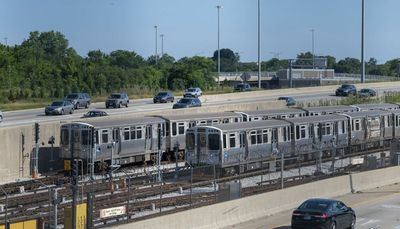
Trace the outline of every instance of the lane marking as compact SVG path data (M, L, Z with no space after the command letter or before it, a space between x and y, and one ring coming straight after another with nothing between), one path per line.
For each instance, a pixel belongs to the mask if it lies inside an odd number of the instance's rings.
M368 220L367 222L360 224L360 226L364 226L368 224L380 222L380 220L372 219Z
M386 208L394 209L392 208L396 209L400 209L400 205L392 205L382 204L384 205L381 205L381 207Z

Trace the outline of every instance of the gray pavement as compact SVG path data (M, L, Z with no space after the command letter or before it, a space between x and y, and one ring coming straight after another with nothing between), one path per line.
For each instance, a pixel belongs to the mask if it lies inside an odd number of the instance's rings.
M354 194L348 194L343 196L335 197L355 210L357 218L356 229L400 229L400 183L368 190ZM225 229L290 229L290 222L293 209L282 212L274 215L265 217L224 228Z

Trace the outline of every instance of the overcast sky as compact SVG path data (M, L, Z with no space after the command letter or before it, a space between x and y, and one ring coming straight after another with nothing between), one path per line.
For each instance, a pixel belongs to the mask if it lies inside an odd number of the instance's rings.
M107 53L119 49L134 51L146 58L155 53L155 32L154 25L158 25L159 34L164 34L164 51L178 59L182 57L195 55L210 56L217 47L217 5L221 5L220 18L220 48L229 48L240 54L242 61L257 61L257 0L90 0L0 0L0 42L5 43L5 36L9 45L20 44L33 30L44 31L55 30L64 34L73 48L82 56L86 56L88 51L99 49ZM319 55L331 55L341 59L345 57L360 58L361 28L361 0L261 0L261 37L262 61L279 55L280 58L292 58L301 52L311 51L311 28L315 29L315 53ZM381 63L400 56L400 0L366 0L366 60L373 56ZM161 39L158 38L158 52L161 53Z

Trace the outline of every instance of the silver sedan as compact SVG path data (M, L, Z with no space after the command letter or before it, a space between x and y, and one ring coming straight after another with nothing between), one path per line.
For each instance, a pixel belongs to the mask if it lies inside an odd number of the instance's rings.
M67 101L55 101L50 105L45 108L45 114L48 115L55 115L72 114L74 111L74 106L71 102Z

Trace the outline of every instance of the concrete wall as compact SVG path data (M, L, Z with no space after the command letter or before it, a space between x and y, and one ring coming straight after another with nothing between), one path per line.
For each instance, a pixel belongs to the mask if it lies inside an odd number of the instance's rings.
M34 124L21 126L0 128L0 159L0 183L9 182L24 178L29 178L31 174L31 163L34 156L35 145L34 140ZM202 113L217 112L237 110L252 110L274 108L281 108L286 105L281 101L273 101L271 102L240 104L229 104L222 106L213 106L175 110L167 110L116 115L104 118L113 119L135 117L147 115L171 115L179 113L179 114ZM46 123L40 123L40 142L45 144L40 144L39 163L39 168L44 171L48 171L51 166L54 170L63 165L58 163L49 163L51 147L48 143L49 138L53 136L55 137L54 152L58 153L60 127L60 122L48 122ZM208 99L212 101L216 99L216 97L211 95ZM22 144L22 134L25 139L25 145Z
M173 229L199 228L203 229L208 228L218 228L236 224L258 218L270 215L296 207L306 199L314 197L324 197L328 198L346 194L351 192L350 179L350 175L346 175L329 179L262 194L252 196L232 201L225 202L213 205L155 218L125 225L113 227L123 229L133 228L138 229L152 229L175 228ZM366 172L352 174L353 188L357 191L400 182L400 167L389 168Z
M0 183L13 181L17 179L30 177L31 172L31 166L32 158L34 158L34 149L35 145L34 140L34 124L30 125L25 125L16 127L4 128L0 128ZM40 123L40 141L45 143L40 147L50 147L48 144L48 139L54 135L57 145L59 140L59 123Z

